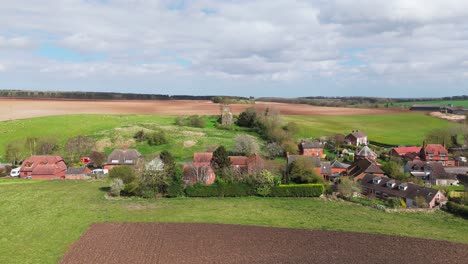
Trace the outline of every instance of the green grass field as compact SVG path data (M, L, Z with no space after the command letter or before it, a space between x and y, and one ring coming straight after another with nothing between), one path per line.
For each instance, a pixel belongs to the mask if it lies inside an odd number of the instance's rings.
M297 122L302 128L301 132L299 136L303 138L310 138L337 133L347 134L354 130L360 130L366 133L370 140L388 144L401 145L421 145L425 137L431 130L456 125L447 121L428 116L421 113L406 113L402 114L380 115L354 116L284 116L283 119L287 122Z
M405 102L393 103L393 105L399 105L410 106L416 104L427 104L441 106L445 106L452 105L456 107L457 106L468 108L468 100L441 100L439 101L423 101L409 102Z
M0 185L0 213L1 217L0 226L0 263L57 263L61 257L80 236L86 231L90 224L100 222L187 222L222 223L312 229L347 231L400 235L468 243L468 225L465 219L455 217L442 211L431 213L387 213L374 209L342 201L324 201L317 199L260 198L256 197L246 198L199 199L189 198L150 200L137 199L105 200L105 192L99 189L106 186L106 182L74 181L45 181L34 184L16 184Z
M86 135L95 138L104 149L108 152L115 148L120 148L124 145L135 147L144 155L155 154L164 149L168 150L180 161L190 160L194 152L203 151L209 146L224 145L229 149L234 145L233 139L237 134L247 133L243 131L230 131L216 129L213 124L215 119L211 118L207 120L207 126L203 128L197 128L174 125L175 117L171 116L139 115L65 115L17 120L0 122L0 161L5 152L6 145L13 141L33 137L54 137L62 147L68 138L80 135ZM297 138L311 138L338 133L346 134L353 130L361 130L368 134L370 140L391 144L402 145L421 144L427 133L433 129L446 127L455 124L418 113L406 113L404 114L357 116L282 116L285 122L293 121L299 124L302 129ZM150 146L145 142L136 144L132 139L135 132L142 129L149 131L156 130L166 130L170 143L159 146ZM189 141L194 141L195 145L191 146L183 145Z

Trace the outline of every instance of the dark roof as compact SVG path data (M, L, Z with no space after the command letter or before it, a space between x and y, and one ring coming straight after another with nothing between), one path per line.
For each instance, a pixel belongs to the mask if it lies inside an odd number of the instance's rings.
M366 159L362 159L355 161L352 165L348 167L348 176L354 177L364 173L384 174L384 173L377 165L370 161Z
M448 173L446 171L441 162L436 162L414 161L409 161L406 166L408 171L415 176L419 173L423 172L424 173L432 180L441 179L447 179L456 180L456 176Z
M107 164L112 165L135 165L141 157L142 155L135 149L125 149L127 150L119 149L115 149L108 157Z
M321 174L330 175L332 173L331 170L330 162L321 162L320 169L321 167L321 172L320 172Z
M287 157L287 161L288 165L295 161L300 157L311 162L312 165L313 163L315 167L320 167L321 163L320 158L315 156L311 156L295 155L290 155Z
M468 183L468 174L458 174L457 176L457 180L458 179L460 183L467 185Z
M351 165L343 163L342 163L337 160L336 160L332 162L330 166L332 168L336 168L345 169L349 167Z
M367 146L365 146L355 155L363 157L375 157L378 155Z
M84 165L83 167L79 167L75 168L69 167L66 172L66 174L85 174L86 168Z
M324 148L324 143L316 141L312 142L304 141L300 143L300 148L305 149L311 149Z
M361 185L364 187L385 193L389 194L390 196L394 196L404 198L408 198L414 200L418 196L424 197L428 203L434 198L438 191L438 190L426 187L420 186L416 184L403 182L389 178L385 176L376 177L376 176L371 174L367 174L361 181ZM387 187L387 181L395 182L394 187ZM380 178L381 181L376 185L373 181L374 178ZM407 190L400 190L399 187L400 185L407 186Z

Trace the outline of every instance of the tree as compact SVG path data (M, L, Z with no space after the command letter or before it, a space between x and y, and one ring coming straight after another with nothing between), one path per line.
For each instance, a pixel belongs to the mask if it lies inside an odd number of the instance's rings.
M352 198L354 193L356 192L359 193L361 192L360 187L360 185L353 180L352 180L348 178L343 178L342 177L341 182L338 186L338 191L340 194L342 196L349 199L350 198Z
M95 140L89 137L85 136L79 136L71 138L66 142L65 146L65 150L68 156L70 162L74 163L78 162L79 158L85 156L89 155L95 146Z
M429 205L424 197L420 196L416 196L415 199L416 204L418 208L428 208L429 206Z
M36 154L38 139L39 138L34 137L27 137L25 141L25 147L28 151L31 157L32 156Z
M300 127L297 123L293 122L288 122L286 126L285 125L284 130L288 132L291 136L298 134L300 131Z
M36 152L42 155L48 155L53 154L53 152L57 150L58 147L57 140L58 139L51 137L44 138L46 137L38 139L37 148Z
M298 183L322 183L323 179L317 172L311 159L307 159L309 158L302 156L299 157L289 165L288 172L291 181Z
M270 159L275 159L273 158L278 157L283 156L284 152L282 147L276 142L272 142L265 145L265 151Z
M231 164L228 154L224 146L220 146L213 152L213 156L211 162L213 167L217 169L222 169L230 166Z
M151 170L146 170L138 176L138 181L137 194L143 197L148 198L154 197L157 194L167 194L167 189L171 181L170 177L163 171Z
M399 180L405 180L409 177L403 173L403 167L398 163L392 160L383 164L381 168L385 173L387 175L392 178Z
M93 166L96 167L100 167L106 162L107 158L105 154L97 151L93 151L89 156L93 163Z
M251 107L250 107L240 114L236 122L238 126L252 128L256 125L256 121L257 115L255 108Z
M270 172L266 170L262 170L261 172L250 175L246 177L245 181L254 188L255 188L257 194L261 196L268 196L271 192L272 187L276 186L280 184L280 178L274 175Z
M12 162L13 165L16 165L19 161L23 160L26 156L23 146L24 144L20 141L16 140L18 141L14 141L7 144L5 152L5 159Z
M255 138L251 136L247 135L239 135L235 137L235 141L234 152L244 155L249 156L255 153L258 153L260 148Z
M146 140L146 135L144 131L143 130L139 130L141 131L136 132L134 136L134 139L139 142L142 142Z
M428 133L425 139L425 142L429 143L438 144L446 144L447 148L449 148L453 146L452 139L453 131L450 129L439 128L441 129L435 129Z
M113 167L109 172L109 176L111 179L115 179L117 178L122 180L125 185L126 185L134 181L136 177L132 168L128 166L115 166L117 167Z
M334 134L329 137L329 143L335 148L337 148L345 144L345 135L341 134ZM329 145L328 143L327 145Z

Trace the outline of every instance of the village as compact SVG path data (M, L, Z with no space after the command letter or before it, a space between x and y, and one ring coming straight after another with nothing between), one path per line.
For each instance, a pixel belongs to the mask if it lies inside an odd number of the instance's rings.
M437 208L444 207L449 199L451 187L467 188L468 164L465 157L451 155L444 144L429 144L423 141L421 146L409 146L386 148L373 145L364 131L355 130L346 135L336 134L330 137L323 137L313 140L302 139L295 150L291 148L287 151L277 150L278 158L263 157L257 148L234 152L219 146L214 151L198 152L193 153L193 161L175 162L171 154L166 151L149 161L136 149L125 147L115 149L103 160L98 161L88 156L81 157L78 165L70 165L59 155L34 155L23 160L19 167L11 169L10 176L34 180L50 180L54 179L77 180L98 179L109 175L113 180L111 194L115 196L140 194L135 186L138 173L144 175L149 172L150 178L160 174L167 174L162 182L143 183L146 189L151 188L156 189L143 196L161 195L171 197L182 195L193 196L246 196L250 195L269 196L310 196L331 195L357 202L370 201L383 201L371 203L394 208ZM230 192L207 194L203 190L204 186L239 184L247 185L254 191ZM317 188L317 184L322 187L319 192L296 191L274 192L275 189L301 186L305 188ZM235 122L228 106L224 106L219 122L223 125ZM249 145L256 144L247 136L241 136L247 142L241 141L236 143ZM175 185L177 194L169 194ZM122 175L126 173L134 176Z

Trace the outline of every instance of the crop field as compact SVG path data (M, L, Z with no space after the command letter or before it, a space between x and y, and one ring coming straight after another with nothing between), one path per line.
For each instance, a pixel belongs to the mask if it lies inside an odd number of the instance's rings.
M463 107L468 108L468 100L442 100L438 101L423 101L409 102L405 102L393 103L393 105L401 105L410 106L416 104L424 104L441 106L445 106L452 105L456 107L459 106Z
M14 184L0 185L0 199L2 203L0 210L1 219L0 230L1 235L0 263L57 263L70 246L82 236L92 223L121 222L161 222L184 223L219 223L311 229L345 231L396 235L443 240L468 244L468 226L465 220L441 211L430 213L387 213L371 208L342 201L325 201L318 199L258 198L260 197L211 199L178 198L172 199L147 200L136 198L124 198L109 200L105 199L105 188L108 182L92 181L63 181L58 180L40 182L33 184Z
M431 130L456 125L447 121L422 114L423 113L406 113L404 114L381 115L345 116L284 116L283 119L287 122L295 122L300 124L302 130L299 136L303 138L311 138L336 133L347 134L354 130L360 130L366 133L370 140L388 144L399 145L421 145L425 137Z

